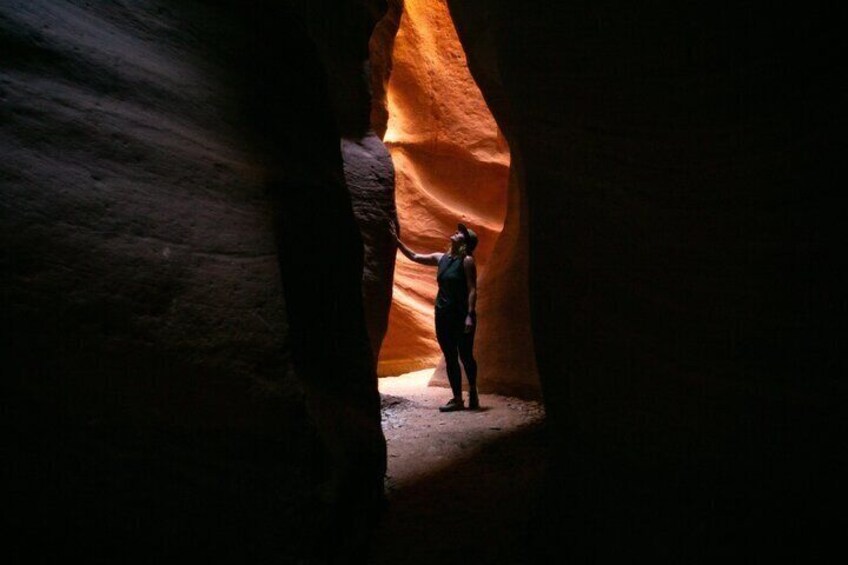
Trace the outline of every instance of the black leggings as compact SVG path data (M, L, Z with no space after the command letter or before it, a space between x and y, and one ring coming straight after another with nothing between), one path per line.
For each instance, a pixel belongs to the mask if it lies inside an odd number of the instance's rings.
M476 317L472 314L474 321L471 332L465 334L465 313L459 313L441 312L437 311L435 318L436 333L438 342L445 358L447 375L455 398L460 398L462 391L462 380L458 357L461 359L471 389L476 386L477 364L473 354L474 337L476 332Z

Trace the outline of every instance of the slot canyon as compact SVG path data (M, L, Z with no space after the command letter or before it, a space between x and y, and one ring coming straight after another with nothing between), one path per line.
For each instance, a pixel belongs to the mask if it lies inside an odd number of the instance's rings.
M432 252L445 250L458 221L466 222L481 238L475 257L480 277L480 325L476 342L481 374L479 389L533 398L540 396L530 333L526 272L526 218L519 189L509 181L510 161L509 148L467 67L466 58L445 2L407 1L392 10L383 25L397 30L392 42L383 42L378 34L372 41L372 49L379 54L391 49L389 60L391 65L377 77L389 76L376 90L384 93L371 121L390 151L396 172L395 199L402 237L415 249ZM378 375L394 375L436 365L441 356L433 328L433 305L437 290L433 268L419 265L399 257L395 268L393 305L378 364ZM432 383L448 386L443 364Z
M408 563L803 562L824 561L846 530L837 488L845 474L843 430L845 301L843 209L838 203L837 111L840 31L833 7L813 2L791 6L727 3L710 4L477 0L82 1L10 0L0 2L0 286L3 316L0 412L2 515L8 561L172 562L386 563L378 531L388 512L439 536L440 513L475 504L475 515L506 513L512 508L451 491L452 467L437 487L417 484L426 512L386 496L387 447L377 378L434 366L441 357L431 328L435 273L397 256L391 225L416 252L443 251L458 220L481 235L478 354L481 391L543 403L544 423L534 436L510 435L482 456L470 483L528 500L505 549L497 531L473 533L491 547L459 542L442 556L422 549L423 537L392 540ZM493 453L504 453L514 476L540 479L507 483L486 470ZM496 428L502 403L476 415L483 433ZM446 385L439 368L429 384Z

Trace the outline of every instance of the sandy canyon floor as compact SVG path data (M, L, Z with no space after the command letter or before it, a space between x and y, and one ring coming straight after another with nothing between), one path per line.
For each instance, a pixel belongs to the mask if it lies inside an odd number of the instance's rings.
M541 403L490 394L480 394L481 409L447 413L437 409L451 397L448 388L426 386L433 369L380 379L383 427L388 445L388 466L386 482L389 504L375 541L374 563L521 563L531 520L541 519L534 514L539 494L539 486L545 466L544 412Z

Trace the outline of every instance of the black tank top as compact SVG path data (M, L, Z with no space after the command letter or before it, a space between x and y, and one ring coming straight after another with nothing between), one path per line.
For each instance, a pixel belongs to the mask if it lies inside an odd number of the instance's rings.
M438 266L437 280L439 289L436 299L436 312L451 312L465 315L468 310L468 290L463 257L452 256L445 252L440 260Z

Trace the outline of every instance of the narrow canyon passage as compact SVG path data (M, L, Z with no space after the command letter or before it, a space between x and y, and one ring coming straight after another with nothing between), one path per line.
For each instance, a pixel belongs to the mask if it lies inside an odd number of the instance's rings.
M376 98L375 131L382 132L395 169L395 196L402 239L418 253L443 252L458 221L466 223L480 235L480 246L474 255L478 268L480 326L475 348L480 368L481 410L444 414L437 409L449 398L445 386L444 367L433 367L442 358L433 331L433 306L436 293L435 268L415 264L398 253L394 274L393 302L378 364L383 426L388 455L386 485L389 506L376 535L374 563L513 563L522 561L544 471L547 442L529 331L522 207L508 145L470 71L446 1L407 1L393 13L398 28L388 49L381 32L372 37L372 53L390 54L390 75L382 80L386 96Z
M845 548L840 490L844 482L845 330L845 230L838 123L843 37L835 7L662 2L639 5L481 0L266 0L83 2L75 0L0 1L0 304L4 322L0 327L0 519L8 562L225 563L828 563ZM458 220L481 233L476 353L483 410L443 414L436 409L449 395L433 366L440 358L433 336L434 273L397 258L392 225L416 251L444 251ZM396 309L387 335L394 272Z
M385 130L383 140L391 155L395 171L395 197L402 240L419 253L444 252L458 221L466 222L481 238L475 256L481 280L503 227L507 204L507 187L510 161L509 148L469 71L463 49L452 23L446 1L406 1L403 6L390 50L391 70L385 82L385 124L375 124L375 131ZM393 301L386 335L380 352L378 370L380 375L395 375L436 365L440 355L433 330L433 304L436 293L435 268L413 263L398 254L394 275Z

